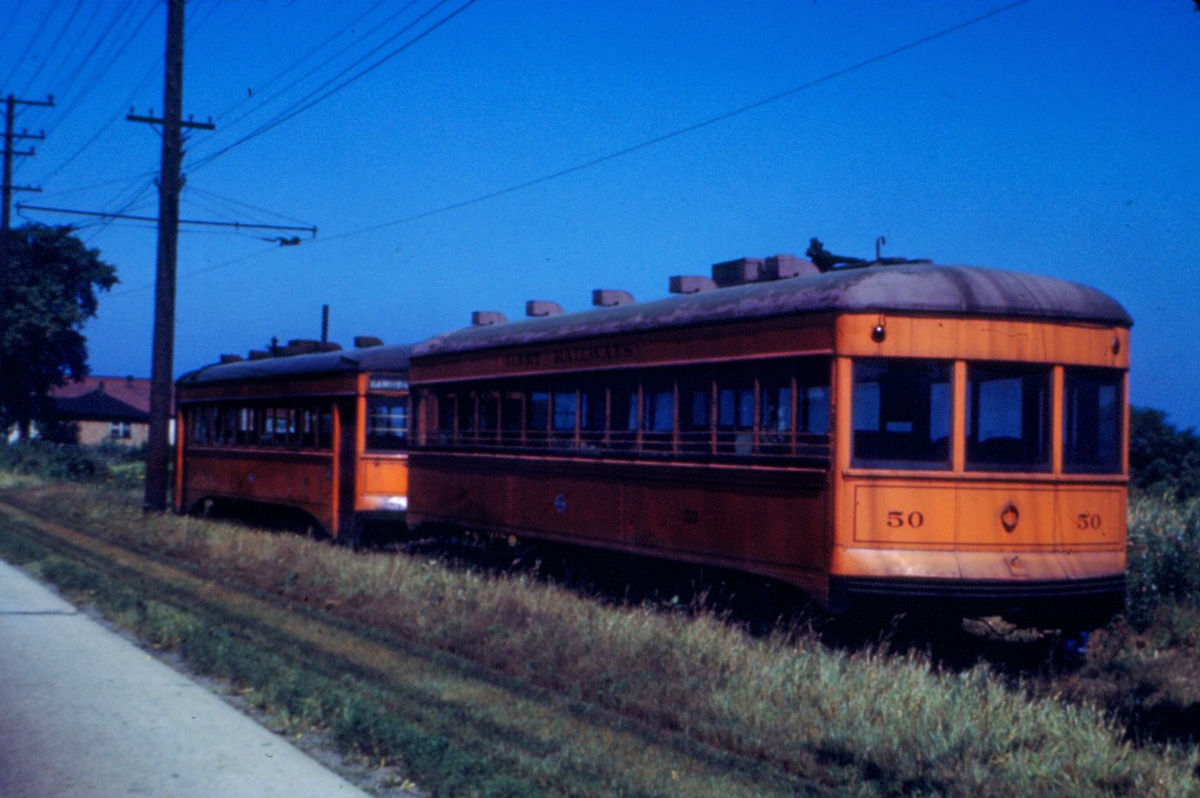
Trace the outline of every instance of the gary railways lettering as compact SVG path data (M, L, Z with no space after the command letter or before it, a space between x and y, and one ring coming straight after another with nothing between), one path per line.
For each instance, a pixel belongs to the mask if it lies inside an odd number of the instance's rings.
M538 367L558 367L620 362L632 359L635 348L630 344L597 344L576 346L554 350L550 352L534 351L510 353L503 356L503 363L506 368Z
M577 365L601 362L616 362L630 359L633 355L633 347L627 343L617 345L601 345L579 346L555 350L553 354L553 364L558 365Z

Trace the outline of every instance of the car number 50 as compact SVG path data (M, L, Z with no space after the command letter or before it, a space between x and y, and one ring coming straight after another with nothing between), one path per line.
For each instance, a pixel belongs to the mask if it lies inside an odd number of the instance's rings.
M918 511L912 511L908 512L892 510L887 513L887 526L894 528L908 527L915 528L921 527L924 523L924 517L922 513Z

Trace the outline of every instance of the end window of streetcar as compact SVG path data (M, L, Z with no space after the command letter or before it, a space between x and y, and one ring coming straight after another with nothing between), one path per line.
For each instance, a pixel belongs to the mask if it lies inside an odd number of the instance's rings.
M950 437L952 418L951 364L947 362L899 359L856 360L853 367L853 447L852 462L855 467L917 469L950 469Z
M408 441L408 398L402 397L370 396L367 401L367 418L366 449L372 451L393 451L406 449Z
M1109 369L1096 369L1067 367L1064 371L1063 444L1063 470L1068 473L1116 474L1122 471L1124 404L1122 372Z
M1049 471L1051 466L1050 438L1052 370L1045 366L990 364L969 364L967 373L966 444L966 467L970 470L1021 471L1040 472Z

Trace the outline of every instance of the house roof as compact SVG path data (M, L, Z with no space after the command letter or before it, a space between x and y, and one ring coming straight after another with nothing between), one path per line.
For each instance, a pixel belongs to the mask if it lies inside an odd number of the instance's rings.
M91 376L51 389L50 394L56 413L60 418L70 420L87 420L148 422L150 403L150 380L130 377Z

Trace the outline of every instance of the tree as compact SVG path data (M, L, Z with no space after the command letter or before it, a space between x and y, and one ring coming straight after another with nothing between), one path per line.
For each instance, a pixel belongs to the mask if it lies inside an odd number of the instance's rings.
M68 378L79 379L88 374L86 340L81 331L87 320L94 317L98 308L97 291L110 289L117 281L114 267L101 261L99 250L89 249L72 232L72 228L30 224L8 232L0 288L0 359L0 430L16 424L22 438L28 437L31 423L47 418L49 389L66 384Z
M1134 487L1148 493L1159 494L1182 500L1200 495L1200 437L1191 429L1180 430L1167 420L1167 415L1164 411L1152 408L1131 407L1131 432L1129 449L1131 480Z

